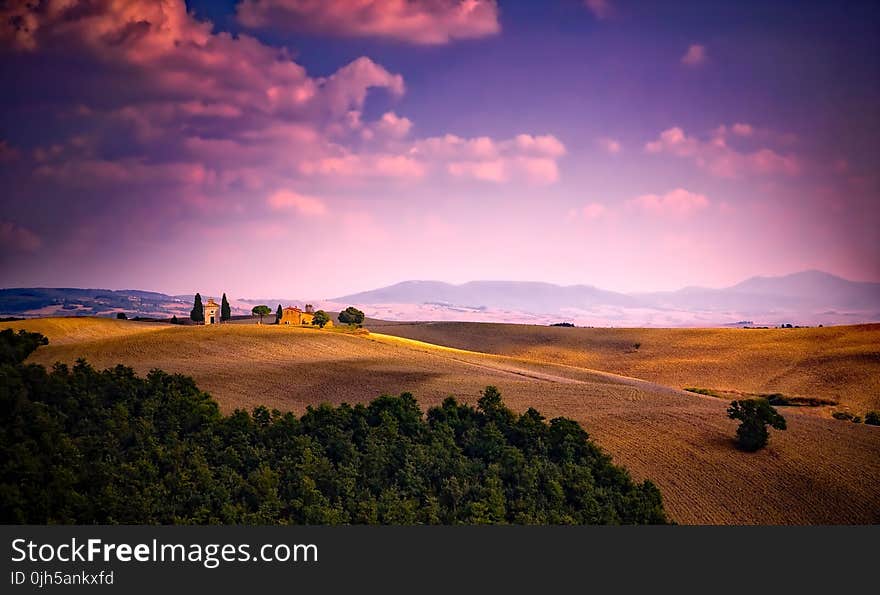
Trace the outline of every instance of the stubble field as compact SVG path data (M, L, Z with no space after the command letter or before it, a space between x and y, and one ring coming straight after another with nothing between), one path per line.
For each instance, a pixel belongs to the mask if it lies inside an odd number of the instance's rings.
M838 409L861 415L870 410L880 410L880 324L794 329L717 329L571 328L505 324L442 322L395 323L377 328L378 332L482 352L601 370L648 380L677 388L692 387L758 393L781 393L787 396L817 398L835 402ZM829 417L832 407L812 411Z
M551 329L550 339L524 341L515 329L500 338L496 332L468 327L423 329L428 325L393 325L375 330L405 334L432 333L436 343L509 353L498 355L458 349L382 334L359 335L268 325L227 325L220 327L187 327L98 319L71 318L22 321L3 325L45 333L51 340L30 358L37 363L72 362L82 356L99 369L123 362L143 374L153 368L192 375L202 389L211 393L226 411L259 405L300 412L307 406L325 402L366 402L380 395L411 391L426 408L451 395L472 403L487 384L498 385L507 404L519 412L533 406L547 417L568 416L582 423L595 440L638 479L651 479L661 488L668 514L680 524L747 524L880 523L880 429L826 418L797 409L784 408L790 429L772 434L770 445L760 453L746 454L735 449L732 438L737 425L725 416L726 401L678 390L693 369L717 369L716 379L736 379L739 372L727 366L750 366L723 353L710 355L705 368L692 361L703 348L694 334L682 347L680 366L671 361L676 330L655 341L648 330L629 336L611 328L600 348L576 347L585 353L569 353L564 333L582 329ZM629 353L611 357L610 350L627 342L642 342L629 368L620 364ZM650 353L663 354L672 371L651 373ZM588 362L596 361L615 373L638 372L642 380L589 369ZM839 394L855 395L849 403L871 402L850 387ZM869 349L849 338L834 349ZM718 344L711 331L705 331L710 345ZM876 339L876 328L864 330ZM706 386L721 388L717 380Z

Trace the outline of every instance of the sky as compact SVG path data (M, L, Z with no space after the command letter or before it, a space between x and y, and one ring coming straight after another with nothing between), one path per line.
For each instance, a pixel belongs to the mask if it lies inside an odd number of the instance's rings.
M154 0L13 0L0 6L0 286L96 287L243 297L332 297L407 280L523 280L592 285L618 291L670 290L691 285L724 287L750 277L818 269L855 280L880 281L880 9L876 2L548 0L544 2L491 0Z

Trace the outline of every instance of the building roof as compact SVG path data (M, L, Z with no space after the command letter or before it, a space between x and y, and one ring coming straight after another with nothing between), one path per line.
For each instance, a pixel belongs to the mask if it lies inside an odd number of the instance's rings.
M215 307L219 308L221 306L215 302L212 298L209 298L207 302L204 305L204 307Z
M288 306L282 309L285 311L302 311L298 308L293 306Z

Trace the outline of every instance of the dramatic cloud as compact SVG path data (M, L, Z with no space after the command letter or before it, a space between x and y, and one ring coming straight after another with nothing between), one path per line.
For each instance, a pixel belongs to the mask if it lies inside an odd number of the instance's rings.
M332 114L338 116L343 114L352 109L359 109L363 105L368 89L373 88L386 88L395 95L399 96L403 94L405 89L402 75L392 74L366 57L362 57L341 68L323 83L324 97L322 98L328 105Z
M790 176L797 175L801 169L799 160L793 155L779 153L767 147L761 147L751 150L738 150L729 144L730 135L742 137L752 137L756 130L748 124L737 123L731 127L720 126L713 131L709 139L703 140L688 135L678 126L663 131L656 140L646 143L645 150L649 153L663 153L691 159L700 167L719 177L732 178L750 175L767 175L782 174Z
M687 216L709 207L709 200L705 195L693 193L682 188L677 188L662 195L650 194L642 195L630 200L628 204L632 207L653 215Z
M327 212L327 208L323 201L314 197L301 194L288 190L280 190L268 196L267 203L270 208L277 211L290 210L295 211L304 216L324 216Z
M415 44L445 44L454 40L479 38L497 34L500 30L497 3L493 0L244 0L237 7L238 21L246 27L279 29L342 36L383 38Z
M698 44L691 44L681 59L681 63L687 66L696 67L705 64L708 60L707 50L704 45Z
M613 16L614 10L610 0L584 0L584 3L597 19L602 20L609 18Z
M819 266L864 279L877 279L878 182L871 151L876 136L862 115L877 93L870 59L853 64L855 75L832 80L823 75L821 58L857 50L820 32L809 48L792 42L803 32L781 16L795 10L780 7L779 30L741 18L735 32L710 22L681 43L681 7L639 16L638 35L628 26L605 26L624 3L576 1L564 36L539 36L562 15L543 5L533 10L494 2L436 0L321 2L188 2L176 0L0 0L0 69L2 73L0 152L2 283L8 285L82 285L299 297L335 295L424 275L458 281L538 272L541 279L574 284L585 281L647 289L687 282L724 282L752 274ZM683 66L677 62L691 41L722 39L732 45L758 43L765 51L721 61L708 49L712 83L697 87L693 76L653 76ZM700 248L701 270L661 248L665 235L686 238ZM357 267L343 275L326 274L328 264L352 257L378 265ZM596 55L596 44L623 49L585 69L584 56ZM250 12L278 31L244 27L235 17ZM789 78L768 67L800 55ZM515 35L493 37L501 10ZM280 275L292 254L300 254L296 274ZM203 266L206 252L220 254L223 266ZM197 15L203 9L217 19L216 26ZM654 50L674 44L674 56Z
M92 89L81 89L84 97L94 97L95 87L113 89L123 67L130 93L118 94L129 99L128 110L131 116L155 125L156 119L207 118L235 119L244 116L270 115L285 118L338 118L351 109L360 109L370 88L386 88L393 96L404 93L403 79L365 57L358 58L326 78L311 78L302 66L292 60L286 50L270 47L247 35L234 37L226 33L211 33L211 23L199 21L188 14L183 1L145 2L115 2L106 1L54 2L44 8L18 3L0 15L0 44L29 53L78 55L89 62ZM85 105L81 111L85 116L94 106ZM27 27L14 25L22 22L28 23Z
M1 9L0 44L19 56L38 55L45 61L75 56L91 70L90 88L65 83L76 95L57 110L82 131L33 150L33 176L61 187L123 193L127 200L139 208L149 196L153 208L190 209L193 215L207 203L220 210L244 209L242 194L269 193L278 188L299 187L298 180L322 177L323 183L421 179L429 173L491 181L523 180L544 183L558 179L557 160L566 150L554 136L520 135L508 141L447 137L408 140L414 122L390 110L374 121L362 120L368 93L379 88L392 101L406 92L403 78L366 57L357 58L326 77L312 77L283 49L271 47L250 36L212 32L212 25L188 14L183 1L148 2L73 1L43 5L18 4ZM424 22L454 24L498 13L494 2L365 2L345 10L324 2L290 4L308 11L379 16L387 8L391 17L412 19L414 29ZM19 152L0 141L0 161L11 161ZM120 74L124 73L127 93L115 92ZM250 3L242 12L265 9L269 3ZM446 145L447 154L427 149L434 145ZM303 202L288 204L307 212ZM52 94L38 99L52 102Z
M603 137L598 139L597 138L597 143L603 150L609 154L614 155L619 154L622 150L622 144L618 140L608 137Z

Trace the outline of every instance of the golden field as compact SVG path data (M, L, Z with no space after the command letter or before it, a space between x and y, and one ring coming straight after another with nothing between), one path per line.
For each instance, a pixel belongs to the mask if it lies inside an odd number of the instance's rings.
M782 342L781 353L802 353L812 340L790 329L788 337L760 331L571 329L501 325L389 325L378 330L431 339L448 347L382 334L358 335L270 325L179 326L99 319L33 319L3 325L46 333L51 345L38 349L30 360L45 365L84 357L99 369L123 362L143 374L154 367L190 375L227 410L260 405L299 412L312 403L366 402L379 395L412 391L426 408L451 395L473 403L485 385L498 385L507 404L520 412L532 405L548 418L563 415L580 421L597 442L639 479L651 479L661 488L669 516L679 523L720 524L880 523L880 428L822 418L795 407L783 409L790 429L772 434L769 446L756 454L741 453L732 444L736 423L725 417L726 401L685 392L674 388L690 384L715 388L739 379L742 391L761 386L761 375L771 373L769 363L755 363L761 356L733 355L757 349L772 351L773 342ZM842 355L862 348L867 367L877 350L878 327L854 327L850 329L808 329L830 334L814 339L827 345L813 348L817 353ZM846 377L810 376L805 368L794 367L781 376L793 387L838 386L850 403L870 402L870 395L856 386L860 368ZM724 333L740 333L750 341L747 346L724 346ZM845 372L844 357L834 365ZM649 379L645 380L616 375L624 373ZM807 378L794 378L799 368ZM701 352L708 362L698 363ZM595 371L590 366L618 373Z
M787 396L820 398L836 402L839 408L862 416L869 410L880 410L880 324L793 329L712 329L575 328L483 323L428 322L424 323L394 323L377 329L384 333L476 351L601 370L648 380L672 387L698 387L724 391L758 393L781 393ZM830 417L830 408L820 408L819 413Z

